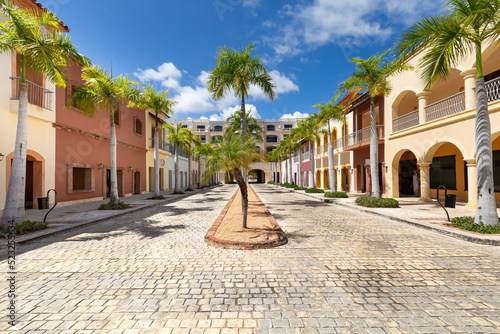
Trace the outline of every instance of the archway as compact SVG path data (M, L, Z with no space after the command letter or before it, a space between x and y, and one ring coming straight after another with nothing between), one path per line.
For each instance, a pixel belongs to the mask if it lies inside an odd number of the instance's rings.
M417 163L417 159L414 153L410 150L406 150L399 159L397 179L399 191L397 197L408 196L418 196L420 188L419 184L419 173Z
M136 170L133 174L133 193L136 194L141 194L141 178L140 171Z
M323 187L321 188L326 189L328 189L329 181L328 176L329 178L328 173L328 167L325 167L323 170Z
M316 171L316 188L321 188L321 170L318 168Z
M344 191L349 191L349 168L347 165L343 165L341 168L341 190Z
M259 169L252 169L254 170L250 170L248 180L249 183L265 183L265 173L263 170Z
M419 125L419 108L418 99L415 91L410 90L406 90L401 92L395 100L392 107L392 118L393 122L392 127L392 132L396 132L415 126Z

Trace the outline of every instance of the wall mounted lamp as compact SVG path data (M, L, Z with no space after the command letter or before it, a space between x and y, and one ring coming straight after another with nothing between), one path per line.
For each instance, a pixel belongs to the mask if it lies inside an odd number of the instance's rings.
M381 163L382 167L385 167L385 170L387 173L388 167L385 162L383 162Z
M128 169L129 172L133 171L132 170L132 166L129 166Z
M0 154L0 161L3 161L4 157L4 156L1 152Z
M98 165L98 169L103 169L103 163L99 163Z

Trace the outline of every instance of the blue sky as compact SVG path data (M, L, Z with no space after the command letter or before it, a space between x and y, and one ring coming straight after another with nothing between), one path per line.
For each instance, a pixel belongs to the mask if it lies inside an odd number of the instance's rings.
M349 76L355 67L347 61L352 57L366 58L377 52L386 51L404 29L422 17L438 13L446 0L424 0L409 2L402 0L317 0L287 1L241 0L132 1L72 0L39 0L43 5L57 14L62 21L70 27L73 43L96 64L113 68L113 74L130 74L132 79L170 90L170 96L177 101L174 118L204 118L221 119L226 117L240 104L236 98L229 96L221 101L213 101L204 85L208 73L214 65L217 49L225 45L238 49L252 42L256 43L253 53L262 57L277 86L277 99L269 102L258 89L253 89L247 102L259 118L278 119L283 116L298 116L315 110L311 105L331 99L338 84Z

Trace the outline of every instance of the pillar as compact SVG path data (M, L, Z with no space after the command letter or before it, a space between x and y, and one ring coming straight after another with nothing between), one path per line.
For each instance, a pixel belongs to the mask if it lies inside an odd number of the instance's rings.
M478 191L477 186L477 170L476 159L465 159L467 166L467 172L468 180L467 178L468 186L468 202L465 206L465 208L473 209L477 209L477 195Z
M419 123L420 125L426 123L426 112L425 107L427 106L428 96L429 96L431 92L429 91L424 91L417 94L416 95L418 99L419 115Z
M476 83L476 73L477 73L475 68L474 68L467 70L460 73L460 74L464 79L464 83L465 105L465 110L468 110L473 109L476 107L476 103L475 90L474 90Z
M421 197L418 202L432 202L432 199L430 197L430 167L431 163L429 162L426 162L422 163L418 163L418 165L420 169L421 193Z

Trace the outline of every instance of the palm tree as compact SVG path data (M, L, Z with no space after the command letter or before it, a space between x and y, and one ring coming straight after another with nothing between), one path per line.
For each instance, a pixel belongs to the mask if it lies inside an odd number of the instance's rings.
M308 141L310 156L310 170L311 174L310 179L312 188L316 188L315 177L315 155L314 153L316 140L319 138L318 131L316 126L317 120L317 114L314 113L309 115L306 119L302 121L299 125L305 129L303 133L304 139Z
M127 76L120 75L114 79L109 72L103 68L93 65L82 68L82 77L85 81L85 85L75 86L68 102L68 107L75 104L88 115L92 116L98 111L103 111L109 113L110 121L110 169L111 173L110 186L110 202L112 206L118 205L117 165L116 160L116 147L115 112L128 101L136 99L139 93L135 82L129 80Z
M186 137L184 141L184 145L180 147L182 147L188 159L188 182L186 191L187 190L193 190L192 182L191 165L191 161L192 159L195 155L195 149L197 145L201 145L201 141L200 137L192 132L191 130L187 129L188 130L186 133Z
M179 149L187 146L188 142L189 134L190 130L182 127L182 124L177 124L175 127L170 124L166 123L162 126L168 129L169 132L167 136L168 141L173 145L174 149L174 175L175 181L174 194L180 193L179 178L179 172L180 174L179 165Z
M399 60L394 60L384 61L383 59L389 50L383 53L374 55L365 60L357 57L349 60L355 64L356 69L349 78L340 84L340 92L347 92L351 93L355 92L364 91L370 95L370 157L372 192L372 196L378 198L381 196L379 183L378 162L378 139L374 101L375 97L388 95L391 91L391 87L388 81L388 77L399 72L412 68Z
M224 134L223 140L215 145L213 152L206 160L206 168L205 181L213 174L221 170L233 174L240 188L243 216L243 222L242 227L247 229L248 193L247 185L243 173L256 159L263 160L265 157L257 151L256 145L256 141L250 137L246 136L238 136L231 133Z
M285 164L285 168L287 175L286 182L291 184L294 183L293 180L293 160L292 153L296 147L296 144L292 136L287 136L282 140L278 146L281 146L281 149L284 156Z
M314 107L318 108L318 114L316 118L317 125L321 127L326 126L329 140L328 147L329 180L329 187L331 192L336 192L337 186L337 177L334 164L333 144L333 140L331 126L331 122L345 122L345 117L344 108L343 104L334 104L334 99L333 99L327 103L321 103L314 106Z
M446 79L449 75L451 69L460 59L473 52L476 56L476 90L475 146L476 151L478 196L475 222L490 225L495 225L499 224L496 206L494 189L491 127L488 109L488 102L484 78L482 55L482 45L495 41L500 35L500 2L496 0L449 0L446 5L450 11L448 15L426 18L404 31L396 46L396 51L404 60L420 52L425 52L420 62L422 79L428 88L438 81Z
M225 120L231 124L226 128L225 133L229 132L234 133L241 131L241 110L237 110L230 116ZM263 131L262 127L259 125L257 120L248 113L247 112L245 121L246 127L246 133L249 133L253 135L262 135Z
M7 17L6 21L0 23L0 52L20 55L21 64L21 76L19 86L19 104L15 146L9 183L1 225L6 227L9 221L23 222L25 213L24 199L25 195L26 156L28 125L28 90L26 78L26 71L27 67L40 74L58 86L65 87L67 79L66 66L73 61L86 64L90 61L78 52L75 46L71 44L70 35L56 31L60 29L61 23L53 13L45 10L38 16L27 10L20 9L2 0L0 4L0 11Z
M210 72L207 83L208 89L212 94L213 100L221 100L227 93L232 93L241 100L241 134L245 137L247 128L246 125L245 98L248 98L248 92L251 85L257 86L273 101L276 95L274 91L275 86L272 82L272 77L268 74L266 69L262 63L262 59L258 56L251 56L250 52L254 47L255 43L243 48L239 51L234 50L225 46L218 50L216 58L217 65Z
M296 147L298 150L299 161L298 168L298 185L299 187L303 187L302 170L302 144L304 140L305 133L305 129L299 124L299 125L291 130L291 134L293 138L293 142L295 143Z
M153 139L154 147L154 185L153 198L162 198L160 193L159 174L159 140L158 133L159 115L163 115L170 117L173 113L172 107L176 102L167 97L169 90L156 91L151 85L146 85L143 92L138 97L135 101L131 101L131 105L146 110L153 112L155 116L155 123Z
M198 162L198 170L197 172L198 176L197 178L198 182L197 187L200 188L201 186L201 159L204 158L206 159L213 152L213 148L211 144L202 143L198 141L195 145L194 150L194 160Z

